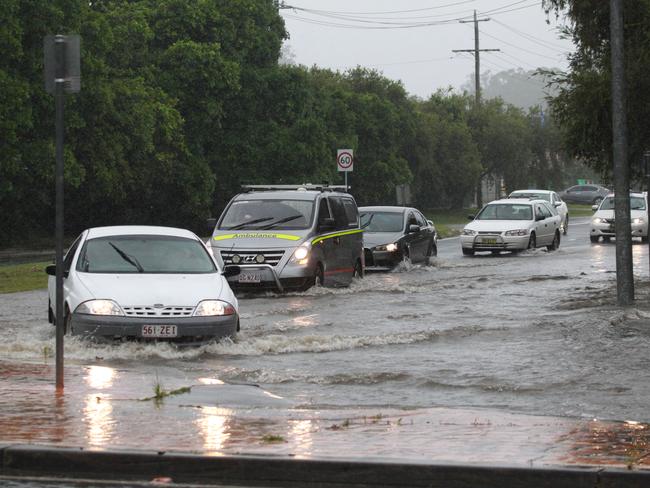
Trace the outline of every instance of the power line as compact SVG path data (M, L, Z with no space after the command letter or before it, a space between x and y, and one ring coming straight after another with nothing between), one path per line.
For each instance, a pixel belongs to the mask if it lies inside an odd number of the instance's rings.
M400 29L407 28L426 27L444 25L461 21L471 20L471 15L443 19L435 21L413 22L402 22L410 18L396 18L392 19L351 17L332 11L308 9L289 5L284 5L279 8L285 9L289 9L307 14L323 17L348 23L338 23L334 21L295 16L285 14L286 17L296 20L317 25L345 28L372 29L386 29L391 28ZM529 0L519 0L519 1L500 6L485 12L494 15L502 14L535 6L541 5L541 1L537 0L530 4L515 8L510 9L510 7L531 1ZM445 14L426 17L415 17L415 19L436 18L443 17L452 13ZM373 24L371 25L354 25L355 22L361 24Z
M497 20L495 20L495 24L496 23L504 27L518 35L530 41L548 49L555 50L562 53L567 53L567 49L554 44L539 38L527 33L523 32L504 23Z
M549 56L536 52L526 49L499 38L488 33L483 31L480 31L485 35L493 39L503 43L512 47L531 54L549 59L553 60L553 61L557 62L557 58Z
M474 29L474 35L475 45L473 50L469 49L456 50L452 50L452 52L460 53L461 52L473 52L475 61L475 98L477 109L480 104L480 52L499 51L499 49L479 49L479 33L478 22L485 22L491 20L488 18L478 19L476 11L474 11L473 19ZM464 23L468 21L461 20L460 22Z
M361 15L389 14L404 13L408 13L422 11L436 10L452 6L470 3L473 3L477 0L465 0L434 7L396 11L357 12L347 11L331 11L311 9L305 9L299 8L302 10L310 10L314 12L322 12L342 14ZM282 2L279 8L282 9L300 9L297 7L287 5Z

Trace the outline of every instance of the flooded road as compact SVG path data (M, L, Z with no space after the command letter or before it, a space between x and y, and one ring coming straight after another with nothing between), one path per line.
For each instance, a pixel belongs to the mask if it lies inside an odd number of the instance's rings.
M319 435L344 430L359 443L374 443L374 456L395 455L393 445L381 435L388 429L404 433L403 457L454 456L453 443L434 448L421 425L437 425L437 436L455 430L495 436L491 445L477 443L473 453L487 461L507 458L514 432L526 417L528 431L564 447L559 460L594 423L629 420L632 426L650 421L650 315L647 244L633 244L637 297L635 307L620 310L616 305L614 243L590 244L586 219L576 219L558 251L537 250L515 255L462 257L458 239L442 240L433 266L402 266L393 272L369 274L346 289L317 288L302 293L241 298L242 330L236 340L197 348L178 348L165 344L96 345L75 339L66 339L66 394L56 397L53 388L54 331L46 319L46 291L0 295L0 441L27 441L103 447L113 446L203 450L219 452L286 452L294 455L335 454L347 445ZM191 391L171 395L159 401L151 399L156 384L169 391L190 387ZM526 459L539 456L533 443ZM557 439L557 430L575 435Z

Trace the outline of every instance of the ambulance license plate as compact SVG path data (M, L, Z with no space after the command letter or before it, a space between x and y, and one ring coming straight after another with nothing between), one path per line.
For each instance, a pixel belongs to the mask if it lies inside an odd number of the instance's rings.
M238 282L241 283L260 283L261 281L261 274L257 273L241 273L238 277Z

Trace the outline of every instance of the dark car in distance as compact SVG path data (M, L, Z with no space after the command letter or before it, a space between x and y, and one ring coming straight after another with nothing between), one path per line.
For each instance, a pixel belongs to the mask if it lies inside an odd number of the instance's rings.
M429 258L437 255L437 233L433 223L429 220L417 209L408 207L392 206L369 206L359 208L360 222L363 233L365 264L366 269L385 270L391 269L402 261L428 264Z
M575 185L559 193L559 197L566 202L594 205L598 205L611 191L602 185L594 184L586 184L584 185Z

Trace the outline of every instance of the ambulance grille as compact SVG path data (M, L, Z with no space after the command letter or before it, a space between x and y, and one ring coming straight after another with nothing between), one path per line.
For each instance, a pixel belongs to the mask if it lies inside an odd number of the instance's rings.
M284 250L253 250L239 251L230 250L226 251L221 251L221 256L225 265L237 264L242 265L267 264L272 266L276 266L282 258L285 252ZM240 261L236 263L232 262L235 255L239 256ZM258 259L260 255L264 257L264 260L260 263Z

